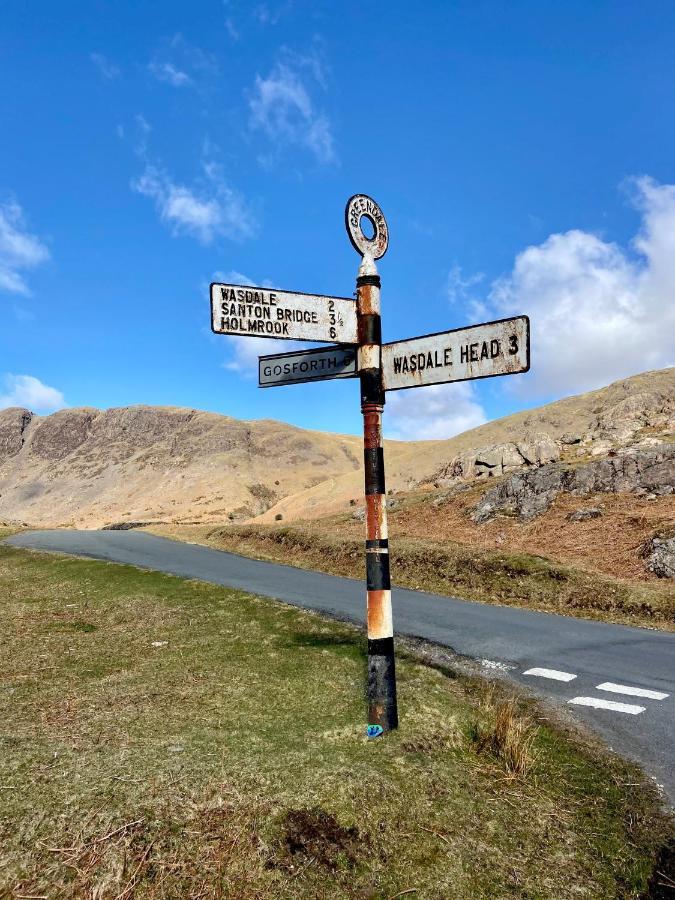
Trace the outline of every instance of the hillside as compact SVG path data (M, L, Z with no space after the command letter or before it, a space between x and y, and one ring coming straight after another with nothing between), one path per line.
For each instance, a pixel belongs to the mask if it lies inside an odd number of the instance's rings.
M12 408L0 412L0 519L43 525L74 525L80 527L98 527L115 521L148 520L194 521L244 519L259 513L280 498L301 491L330 477L355 470L360 466L359 439L308 432L275 421L243 422L215 414L186 409L137 406L103 411L87 408L63 410L47 417L34 416L27 410Z
M245 422L216 414L181 408L139 406L102 411L92 408L66 409L44 418L19 407L0 411L0 521L45 526L99 527L120 522L221 523L315 518L345 510L362 494L361 437L312 432L274 421ZM395 492L444 481L454 460L468 451L526 440L560 442L560 438L583 441L583 453L592 454L671 427L675 408L675 368L632 377L609 387L497 420L445 441L387 442L388 487Z
M545 435L553 442L562 443L561 439L581 438L578 449L575 441L573 453L598 454L653 432L660 434L675 431L675 368L645 373L613 383L607 387L495 420L446 440L408 443L396 446L387 441L387 487L394 492L409 491L427 483L433 484L446 480L450 463L478 448L490 448L537 436L540 442ZM348 472L329 483L323 483L281 501L259 518L259 522L272 522L279 513L285 521L318 517L338 513L355 501L360 502L362 483L360 472Z

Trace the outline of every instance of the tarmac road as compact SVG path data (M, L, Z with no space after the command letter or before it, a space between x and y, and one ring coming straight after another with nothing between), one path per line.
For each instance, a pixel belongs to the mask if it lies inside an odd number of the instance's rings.
M501 673L557 704L601 734L612 749L634 759L665 788L671 803L675 805L675 773L673 762L675 743L675 634L478 603L395 587L392 593L396 633L421 637L481 661L486 674ZM56 530L21 533L6 540L14 546L119 562L237 588L362 624L365 610L364 582L256 560L196 545L181 543L134 531L82 531Z

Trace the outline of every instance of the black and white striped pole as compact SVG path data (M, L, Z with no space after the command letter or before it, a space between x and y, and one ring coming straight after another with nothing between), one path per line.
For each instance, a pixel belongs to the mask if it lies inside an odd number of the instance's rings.
M387 526L385 474L382 435L382 415L385 402L381 356L380 280L375 263L387 251L389 231L380 207L367 195L354 195L347 203L345 215L348 234L353 245L362 258L357 277L358 364L361 392L361 406L364 422L367 613L368 665L367 687L369 736L376 737L398 726L389 554ZM372 232L372 236L366 236L363 220Z

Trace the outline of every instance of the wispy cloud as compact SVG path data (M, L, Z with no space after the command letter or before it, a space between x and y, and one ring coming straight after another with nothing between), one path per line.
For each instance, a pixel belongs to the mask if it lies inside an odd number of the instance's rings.
M412 389L393 392L387 396L387 414L384 419L386 436L393 439L410 440L445 439L482 424L488 419L473 386L465 382L428 386L421 389Z
M177 88L205 86L217 74L219 69L217 60L215 56L189 43L180 33L175 35L170 40L165 41L152 60L148 65L148 70L153 77L159 81Z
M324 164L335 163L337 159L331 125L326 115L317 109L311 95L312 89L325 87L324 68L315 53L303 58L286 53L284 60L277 63L266 77L256 76L255 84L249 99L251 129L262 132L273 141L276 148L300 146L312 153L318 162Z
M176 68L172 63L166 62L161 63L151 62L148 67L151 74L158 80L169 84L175 87L179 87L192 84L192 80L187 73Z
M63 393L55 388L45 384L36 377L28 375L16 375L7 373L1 379L4 390L0 395L0 408L4 408L17 406L27 408L34 412L52 412L67 406Z
M241 38L241 29L245 29L249 26L263 27L275 26L287 15L292 12L294 5L293 0L278 0L254 4L240 0L223 0L223 6L226 12L225 27L230 37L234 42Z
M140 177L132 182L132 189L154 200L161 221L168 226L174 236L185 234L196 238L204 244L209 244L218 236L239 240L253 236L256 229L256 222L241 196L227 185L217 164L212 161L205 161L202 166L203 176L191 187L176 182L163 168L148 164Z
M267 3L262 3L254 7L253 14L258 23L264 26L273 26L277 24L292 7L292 3L287 2L273 4Z
M225 17L225 26L229 36L231 40L237 42L240 38L240 33L236 25L234 19L230 16Z
M460 266L455 263L450 270L447 280L446 289L448 299L452 305L461 305L465 308L472 319L480 318L486 316L486 305L476 296L475 289L484 279L483 273L476 273L465 277Z
M50 255L47 248L38 237L28 231L22 209L17 202L0 203L0 291L24 295L29 295L30 291L21 273L24 270L33 268L48 260Z
M120 68L109 60L103 55L99 53L90 53L89 57L91 61L105 80L113 80L120 76L121 72Z

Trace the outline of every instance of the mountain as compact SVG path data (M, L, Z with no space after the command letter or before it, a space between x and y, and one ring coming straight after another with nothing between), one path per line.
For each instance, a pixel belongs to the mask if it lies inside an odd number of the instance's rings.
M0 520L39 526L99 527L119 522L163 522L193 523L310 518L341 510L362 496L362 438L309 431L275 421L242 421L212 413L183 408L136 406L101 411L93 408L66 409L44 417L16 407L0 411ZM675 368L630 377L602 389L500 419L444 441L386 442L388 488L402 490L447 476L449 464L468 451L526 441L583 440L588 448L600 452L650 432L671 428L675 414Z

